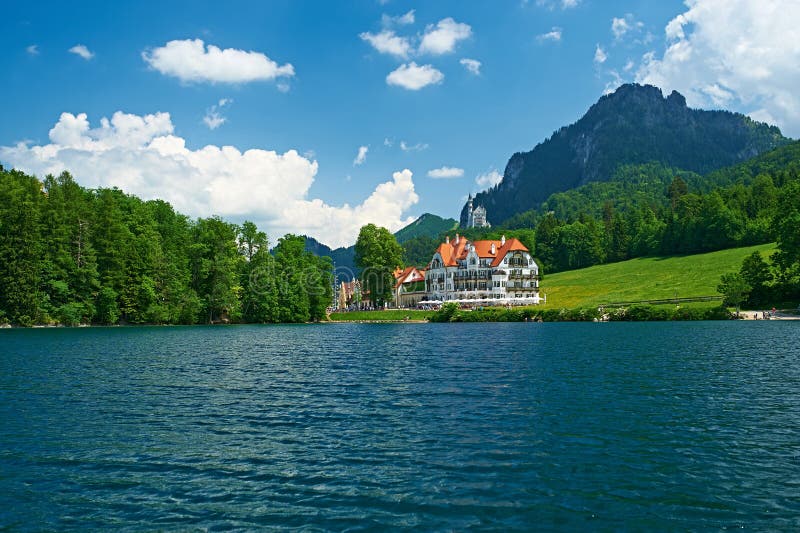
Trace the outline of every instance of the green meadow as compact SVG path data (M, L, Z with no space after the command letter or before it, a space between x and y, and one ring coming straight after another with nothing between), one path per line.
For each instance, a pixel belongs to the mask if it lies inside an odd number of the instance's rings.
M617 263L605 264L577 270L545 275L540 284L540 294L547 297L546 308L569 308L588 307L609 303L710 296L719 296L716 289L722 274L738 271L743 259L754 251L760 251L766 258L776 250L775 243L732 249L695 255L639 258ZM718 301L708 305L719 305Z

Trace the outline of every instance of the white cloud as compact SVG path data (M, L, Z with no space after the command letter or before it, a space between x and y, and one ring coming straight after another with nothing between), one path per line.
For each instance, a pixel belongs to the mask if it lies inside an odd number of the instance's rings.
M667 49L659 58L653 53L646 54L636 74L637 82L657 85L666 91L677 90L685 96L689 105L694 107L723 106L742 111L758 118L774 117L787 135L800 136L800 68L800 24L800 3L795 0L688 0L686 11L672 19L665 28Z
M227 121L226 117L222 116L220 109L228 105L233 101L230 99L224 98L219 100L217 104L206 110L206 114L203 118L203 123L211 130L215 130Z
M466 58L462 58L459 62L463 66L471 73L475 75L480 75L480 69L482 65L480 61L473 59Z
M356 157L353 162L353 166L359 166L363 164L366 160L367 154L369 149L368 146L360 146Z
M601 64L606 61L608 57L606 53L598 43L595 50L594 59L595 64Z
M387 137L387 138L384 139L383 144L386 147L392 147L393 145L393 140L392 140Z
M576 7L579 3L580 0L562 0L561 3L563 9L567 9Z
M263 53L230 48L222 49L210 44L206 47L202 39L192 39L168 41L164 46L142 52L142 58L150 67L165 75L175 77L184 82L235 83L243 83L264 80L269 81L281 77L291 77L295 74L293 66L288 63L280 66Z
M216 129L227 121L227 118L222 116L216 111L209 111L203 118L204 124L211 130Z
M477 176L474 182L482 189L486 189L494 186L498 184L502 181L503 175L499 173L496 169L494 169L488 172Z
M208 146L195 150L187 148L186 140L174 134L174 127L168 112L142 116L116 112L110 120L103 118L98 128L91 128L86 114L63 113L49 134L50 143L43 145L20 144L0 147L0 159L18 169L41 176L69 170L83 186L93 188L115 186L146 199L163 198L184 213L194 216L217 214L236 220L251 219L269 232L274 239L286 232L310 234L332 247L353 244L361 225L371 222L395 231L412 221L405 214L418 200L410 170L397 171L390 180L380 184L361 204L332 206L319 199L309 199L308 194L318 170L317 162L306 159L293 149L282 154L262 149L250 149L243 152L233 146Z
M401 140L400 145L401 150L405 152L417 151L421 151L425 150L429 148L429 144L425 143L418 143L411 145L406 142Z
M387 75L386 80L386 84L399 86L409 90L418 90L433 84L441 84L445 75L431 65L425 65L419 66L414 62L406 64L402 65Z
M464 170L460 168L443 166L443 167L435 169L429 170L427 174L429 178L438 179L444 179L459 178L464 176Z
M384 26L399 25L407 25L414 24L415 20L415 11L416 10L412 9L405 14L398 16L390 16L386 14L382 15L382 23Z
M558 27L553 27L550 32L543 33L537 36L537 40L540 42L548 41L557 42L561 40L562 36L562 28Z
M82 44L78 44L69 49L68 51L79 56L85 60L89 60L93 58L95 54L89 50L86 46Z
M33 44L26 47L26 52L31 55L39 55L38 45L37 44Z
M399 36L392 30L384 30L379 33L375 34L367 32L362 33L359 35L361 39L367 42L378 52L395 56L401 58L406 58L411 50L411 45L408 38Z
M631 31L640 31L643 27L643 23L635 20L635 17L629 13L622 18L614 17L612 20L611 30L616 40L620 40L626 34Z
M603 95L613 93L618 88L625 82L618 72L619 71L611 69L608 73L612 78L606 83L603 93Z
M620 39L630 28L627 22L624 18L616 18L616 17L612 19L612 32L616 39Z
M470 37L472 33L471 27L467 24L457 22L452 18L448 17L439 21L436 25L429 25L426 29L419 47L419 53L423 54L427 53L435 55L440 55L454 51L456 45L459 41L464 40Z

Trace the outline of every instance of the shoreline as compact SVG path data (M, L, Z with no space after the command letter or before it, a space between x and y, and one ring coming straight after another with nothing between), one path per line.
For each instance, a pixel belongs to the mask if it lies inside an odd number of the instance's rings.
M749 321L762 320L776 320L791 321L800 320L800 315L791 314L781 311L776 311L773 315L766 318L762 318L764 313L769 313L769 311L740 311L740 316L739 320Z
M74 326L68 326L60 324L37 324L30 326L23 326L8 324L0 324L0 330L9 329L87 329L117 328L156 327L199 327L254 326L273 326L331 324L415 324L436 323L428 318L390 319L368 318L352 318L354 319L328 320L315 322L295 323L249 323L207 324L118 324L112 325L90 324L82 324ZM762 318L764 311L756 311L749 310L740 312L737 319L732 312L732 320L745 322L760 321L800 321L800 314L794 314L794 310L779 310L766 318ZM564 318L547 320L543 322L613 322L621 320L598 319L590 320L579 320ZM485 323L510 322L542 322L538 320L482 320L472 321L467 320L458 322L481 322ZM708 321L714 319L686 320L638 320L634 319L627 321L646 322L693 321Z

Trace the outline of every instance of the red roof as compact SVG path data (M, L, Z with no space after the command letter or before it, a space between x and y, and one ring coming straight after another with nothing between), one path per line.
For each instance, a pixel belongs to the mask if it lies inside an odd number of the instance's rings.
M409 266L401 271L398 269L395 273L396 280L395 289L404 283L411 283L425 280L425 270L420 270L413 266Z
M508 252L513 251L519 251L530 252L517 238L507 239L504 244L501 240L480 240L471 242L460 236L457 243L453 240L440 244L436 251L441 255L443 262L445 266L457 266L457 261L466 259L469 251L468 245L474 246L476 254L483 259L493 259L491 266L498 266ZM494 253L491 252L494 244Z

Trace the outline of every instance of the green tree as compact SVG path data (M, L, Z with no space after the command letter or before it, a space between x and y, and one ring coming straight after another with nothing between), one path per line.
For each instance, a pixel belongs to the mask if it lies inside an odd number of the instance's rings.
M673 211L675 210L680 199L680 198L688 193L688 186L684 180L679 176L675 176L669 186L667 194L670 200L671 207Z
M768 302L770 298L770 287L773 280L773 276L769 266L762 256L760 252L756 251L744 259L739 272L741 277L751 288L746 302L751 306L759 306Z
M747 300L751 288L739 273L729 273L721 276L717 291L724 296L724 304L735 307L738 315L741 304Z
M777 270L779 289L784 297L796 297L800 292L800 229L800 182L792 182L784 187L780 194L773 224L775 231L778 249L772 258Z
M99 287L99 278L92 236L93 196L77 184L69 173L63 172L57 177L47 176L43 183L45 195L41 216L42 238L46 244L42 254L43 264L42 283L48 295L50 313L59 314L56 310L67 304L75 304L67 314L73 314L79 307L80 321L90 321L94 313L94 299Z
M198 219L193 228L193 243L190 249L190 257L193 287L204 304L205 315L208 323L219 321L236 321L239 316L239 295L241 291L239 274L242 257L239 253L237 242L238 229L236 225L225 222L217 217Z
M239 238L239 251L246 260L242 265L241 285L243 289L242 298L242 309L243 319L247 322L267 323L279 321L278 306L278 297L275 276L275 260L269 252L269 244L266 234L258 229L254 223L246 221L241 226Z
M311 305L307 283L307 268L309 258L305 249L305 238L289 234L279 239L274 251L276 267L277 286L277 322L307 322L311 320Z
M40 183L34 178L14 170L7 172L0 167L0 311L13 322L23 325L29 325L41 319L42 296L38 283L42 267L41 259L44 246L42 241L38 223L43 199Z
M372 223L361 227L355 247L355 264L362 269L361 278L363 289L369 292L369 299L373 306L381 307L392 298L394 282L393 272L402 265L403 250L392 233L385 228L378 227Z

